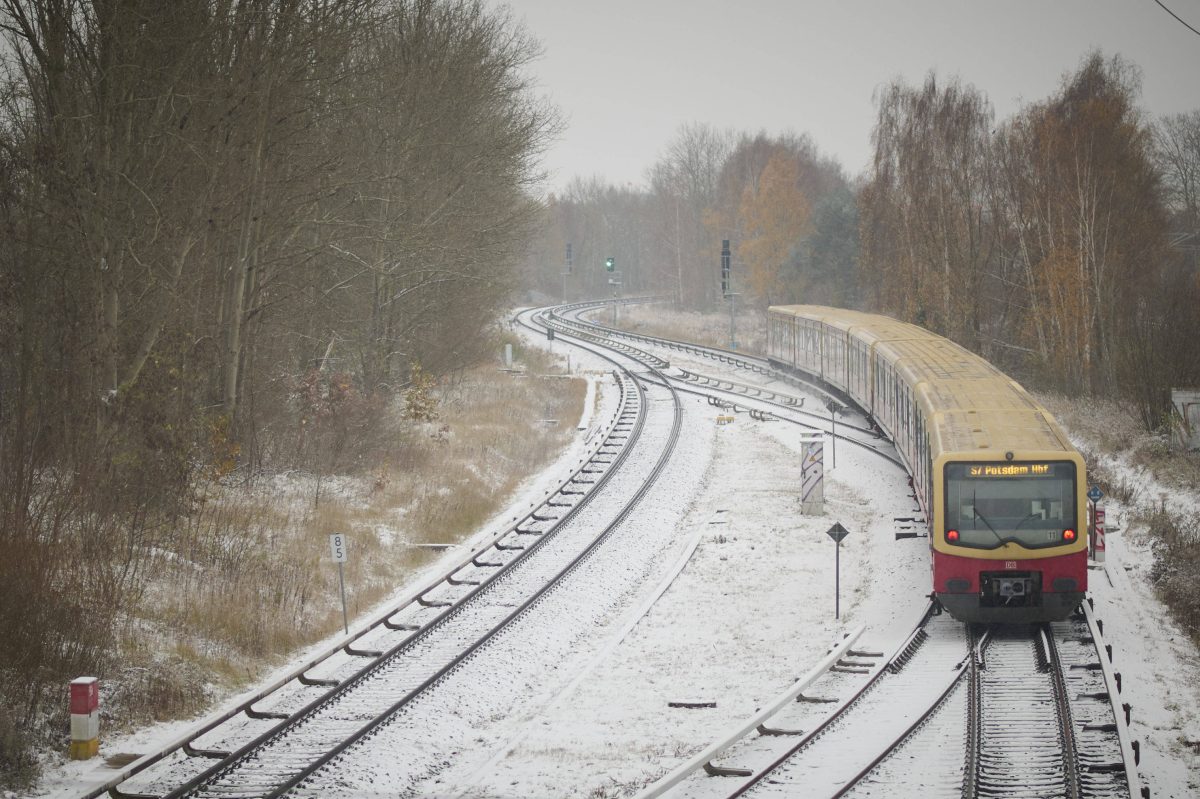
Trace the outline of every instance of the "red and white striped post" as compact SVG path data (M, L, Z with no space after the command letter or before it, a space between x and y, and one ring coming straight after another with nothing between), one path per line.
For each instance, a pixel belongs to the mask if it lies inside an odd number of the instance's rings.
M99 739L99 679L94 677L80 677L70 682L71 737L70 756L71 760L85 760L98 755Z
M1104 563L1106 552L1105 535L1105 510L1097 501L1094 512L1094 549L1093 560L1098 563Z

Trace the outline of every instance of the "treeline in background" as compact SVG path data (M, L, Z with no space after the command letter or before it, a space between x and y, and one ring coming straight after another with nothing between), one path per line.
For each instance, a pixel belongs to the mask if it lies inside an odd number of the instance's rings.
M600 261L614 255L622 272L623 292L666 294L684 309L713 310L722 307L718 257L721 239L732 239L738 304L761 309L771 304L815 303L878 311L921 324L981 354L1032 387L1075 394L1116 395L1128 401L1149 429L1167 423L1170 387L1200 385L1200 211L1200 111L1152 120L1139 108L1138 69L1120 58L1091 53L1050 98L1028 105L1010 119L998 120L986 96L968 84L931 75L919 87L896 81L877 91L873 162L853 181L805 136L733 133L698 124L683 127L648 172L648 190L611 186L599 180L577 180L550 202L551 219L531 264L532 279L549 296L561 295L565 243L573 245L575 267L564 285L570 297L611 294Z
M553 111L532 97L520 72L537 46L508 16L472 0L0 0L0 243L0 769L8 777L28 764L24 737L46 704L60 705L66 679L102 669L151 568L201 553L177 551L207 483L232 473L248 480L264 469L322 471L370 455L380 444L380 423L393 401L414 386L480 359L486 329L511 301L518 250L541 211L532 191L538 154L557 124Z

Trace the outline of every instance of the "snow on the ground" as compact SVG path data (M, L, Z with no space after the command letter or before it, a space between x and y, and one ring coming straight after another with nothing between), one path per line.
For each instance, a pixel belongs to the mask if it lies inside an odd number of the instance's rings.
M816 662L842 631L864 624L863 647L891 651L917 620L929 591L927 539L896 540L894 518L915 515L906 483L891 466L859 448L838 447L837 468L827 473L825 515L805 518L798 513L799 427L780 421L757 422L740 413L733 425L716 426L717 409L690 402L691 435L703 438L690 478L690 505L678 516L657 566L602 619L539 695L519 713L491 720L479 730L477 748L447 764L421 793L473 797L625 797L660 776L760 708ZM1189 742L1200 741L1200 659L1188 639L1171 623L1145 578L1152 560L1147 544L1127 525L1130 510L1109 503L1110 537L1106 564L1091 572L1091 593L1124 680L1125 701L1132 703L1132 733L1142 741L1142 773L1156 798L1200 795L1200 755ZM559 463L530 480L513 507L480 532L485 537L537 498L583 450L586 429ZM78 796L87 780L98 781L102 766L70 764L48 781L54 796ZM173 723L104 744L104 752L143 751L177 734L186 725ZM834 620L834 544L824 533L836 520L852 531L841 548L841 619ZM716 702L715 709L671 709L668 701ZM699 359L690 365L707 374L722 373L722 365ZM395 598L407 596L439 569L437 563ZM609 368L578 354L573 363L601 369ZM686 366L684 355L668 353L672 361Z

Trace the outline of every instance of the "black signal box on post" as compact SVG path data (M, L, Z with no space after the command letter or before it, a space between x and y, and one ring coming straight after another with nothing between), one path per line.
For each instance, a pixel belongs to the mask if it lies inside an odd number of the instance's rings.
M730 241L726 239L722 240L721 259L721 286L723 295L728 295L730 291L730 280L731 260Z

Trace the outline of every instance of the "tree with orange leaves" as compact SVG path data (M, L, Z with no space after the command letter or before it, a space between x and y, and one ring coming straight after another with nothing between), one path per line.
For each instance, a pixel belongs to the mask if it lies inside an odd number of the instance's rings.
M739 209L739 222L744 238L739 247L739 254L743 264L748 288L753 297L766 305L795 300L786 277L786 270L792 260L796 246L810 232L812 207L809 199L800 187L800 165L796 158L778 152L770 158L756 182L745 187Z

